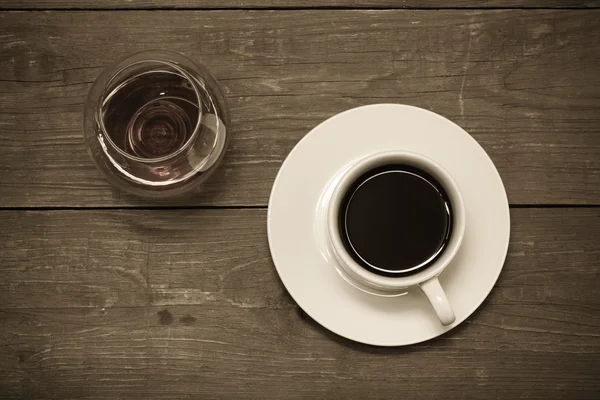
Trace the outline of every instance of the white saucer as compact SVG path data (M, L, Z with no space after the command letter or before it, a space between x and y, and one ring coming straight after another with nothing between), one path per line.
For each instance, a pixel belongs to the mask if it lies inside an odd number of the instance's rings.
M488 295L500 274L508 249L510 230L509 206L501 178L487 154L469 134L452 122L430 111L406 105L380 104L351 109L321 123L302 139L290 153L280 169L271 192L268 215L268 235L271 253L280 278L292 297L305 312L326 328L348 339L372 345L391 346L407 345L429 340L446 332L459 324L475 311ZM366 293L352 286L341 277L327 251L321 224L317 223L322 207L320 201L332 177L358 159L373 153L392 150L408 151L421 154L438 162L453 176L463 196L467 220L463 243L456 257L439 278L455 311L456 322L446 328L440 324L430 304L418 289L410 289L405 296L381 297Z

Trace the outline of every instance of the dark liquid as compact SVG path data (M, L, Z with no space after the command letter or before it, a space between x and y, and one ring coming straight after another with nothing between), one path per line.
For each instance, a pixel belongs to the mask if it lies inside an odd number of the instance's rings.
M186 78L176 73L164 71L149 71L130 78L113 94L103 107L105 128L116 145L129 154L144 158L157 158L169 155L181 148L191 136L197 123L199 114L198 101L196 93Z
M342 203L339 216L341 236L347 250L357 263L377 274L389 276L405 275L420 271L430 266L442 252L449 240L452 222L451 205L443 188L432 176L419 169L404 165L392 165L378 168L367 173L357 180L348 191Z

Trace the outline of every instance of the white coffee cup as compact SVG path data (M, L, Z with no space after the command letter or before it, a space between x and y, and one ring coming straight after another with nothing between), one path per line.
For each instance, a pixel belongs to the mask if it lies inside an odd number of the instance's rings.
M452 324L455 320L454 312L439 281L438 276L450 263L458 251L465 233L465 213L463 200L457 185L448 172L433 160L415 153L395 151L372 154L359 160L341 172L334 181L332 194L328 201L327 212L327 230L330 248L345 279L354 286L373 295L391 296L404 293L407 288L418 286L430 302L441 324L445 326ZM410 165L424 171L434 177L444 188L452 208L452 226L449 240L441 254L425 268L419 270L413 274L400 276L385 276L373 273L357 263L347 251L342 240L338 222L342 200L354 182L365 173L381 166L399 164Z

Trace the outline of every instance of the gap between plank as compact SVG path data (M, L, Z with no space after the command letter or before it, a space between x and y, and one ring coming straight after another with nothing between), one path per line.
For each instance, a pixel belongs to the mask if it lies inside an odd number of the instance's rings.
M158 205L156 206L72 206L33 206L29 207L25 206L9 207L0 206L0 211L81 211L123 210L125 211L130 210L204 210L240 210L244 209L249 210L266 210L268 206L258 205L252 205L238 206L234 205L230 206L225 205L223 206L193 205L187 206L184 205L180 206L167 205L163 206Z
M79 207L75 206L35 206L29 207L25 206L9 207L4 207L0 206L0 211L91 211L114 210L121 210L126 211L131 210L150 211L155 210L159 211L164 210L266 210L269 208L265 205L228 206L209 206L205 205L175 206L167 205L165 206L83 206ZM600 204L510 204L509 209L526 209L530 208L547 209L555 208L556 209L581 208L600 208Z
M155 6L157 7L134 8L94 8L76 7L62 8L58 7L36 8L0 8L0 12L10 12L17 11L26 12L67 11L121 11L125 12L140 11L291 11L312 10L363 11L407 10L439 11L444 10L458 10L462 11L477 10L481 11L496 10L529 10L533 11L540 10L579 10L583 11L600 9L600 7L596 6L587 7L581 6L533 7L504 6L502 7L431 7L433 8L410 6L400 6L396 7L384 6L353 7L341 6L300 6L288 7L280 6L258 7L187 7L165 6Z

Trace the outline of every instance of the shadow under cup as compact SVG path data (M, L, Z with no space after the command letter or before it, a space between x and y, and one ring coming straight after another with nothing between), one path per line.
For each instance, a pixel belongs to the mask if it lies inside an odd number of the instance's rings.
M428 298L443 325L451 324L454 320L454 314L437 277L450 262L460 247L465 229L465 217L463 201L457 186L447 171L434 161L417 154L405 152L383 152L366 157L348 168L336 181L329 204L327 220L330 243L340 271L347 281L359 289L375 295L392 296L403 294L410 286L419 286Z

